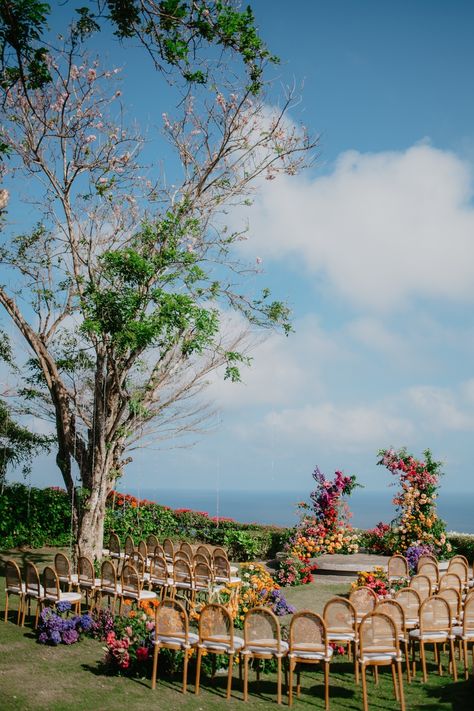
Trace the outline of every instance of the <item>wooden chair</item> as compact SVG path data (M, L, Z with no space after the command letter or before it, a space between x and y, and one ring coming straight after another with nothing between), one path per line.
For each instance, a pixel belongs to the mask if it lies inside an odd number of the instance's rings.
M293 615L290 625L289 640L289 670L288 703L292 707L293 699L293 673L297 664L314 664L319 663L324 665L325 709L329 711L329 666L334 651L330 646L325 623L321 616L313 612L304 610ZM296 694L298 698L300 692L300 671L298 667Z
M469 563L467 557L464 556L459 554L455 554L449 561L448 566L448 571L449 569L449 565L453 563L454 562L460 562L464 563L469 569Z
M67 556L59 552L54 556L54 568L58 576L59 582L67 586L67 591L71 591L73 587L78 587L78 575L71 572L71 565Z
M457 590L461 596L463 592L463 586L462 581L460 577L457 573L446 573L440 577L439 586L439 591L449 588L453 588Z
M130 535L127 535L125 539L124 548L124 553L125 557L130 557L135 550L135 545L133 539Z
M430 579L431 583L431 593L433 594L438 589L439 583L439 569L438 564L431 561L427 561L418 566L418 575L424 575Z
M419 623L419 611L422 602L418 591L413 588L407 587L409 588L403 588L396 592L393 599L400 604L404 612L405 618L405 626L407 631L414 628L418 627Z
M174 597L175 591L173 578L169 575L167 562L164 556L154 555L150 562L150 575L149 580L151 589L159 589L160 598L169 597Z
M395 625L392 619L386 615L378 612L370 612L362 620L359 629L359 662L361 669L364 711L368 711L368 704L366 670L368 666L374 666L376 671L379 666L391 666L392 675L395 697L400 704L401 711L405 711L403 680L398 637ZM376 684L379 678L376 674Z
M146 563L149 555L148 550L147 544L144 540L140 540L138 544L138 551L141 555Z
M26 613L28 607L28 615L30 615L31 603L32 599L36 602L35 627L36 629L38 622L39 612L44 595L44 590L40 582L40 579L38 571L35 565L31 562L27 562L25 568L25 588L22 621L22 626L24 626Z
M182 542L180 546L180 551L186 553L190 561L193 561L194 551L191 545L187 542Z
M140 577L141 583L148 582L149 576L147 573L147 569L146 560L138 550L134 550L131 555L127 556L127 562L135 567Z
M228 556L226 551L223 547L217 546L213 548L212 555L213 560L216 556L220 556L228 559Z
M244 620L244 647L242 651L244 662L244 701L248 701L248 668L250 659L263 660L276 659L277 665L277 703L281 705L282 665L282 658L288 654L288 644L281 639L281 633L279 621L275 615L268 607L258 606L247 611Z
M391 556L388 562L387 567L387 575L389 583L393 582L402 578L409 578L409 567L407 559L402 555L396 554Z
M173 562L174 558L175 550L173 541L169 538L165 538L163 542L163 547L165 554L166 559L170 561L171 562Z
M199 545L195 551L195 555L200 555L207 559L206 561L211 568L212 566L212 555L208 547L204 545Z
M174 565L177 560L183 560L187 562L191 567L193 558L189 556L189 555L185 550L179 549L177 550L176 550L174 555L173 564Z
M158 543L153 549L153 556L159 556L165 558L165 553L164 549L162 545Z
M349 595L349 600L356 610L357 618L357 623L359 623L366 614L373 611L377 602L377 596L372 589L366 586L364 586L351 591Z
M213 558L213 572L215 583L232 584L236 584L241 582L241 579L237 576L232 576L230 564L226 556L214 555Z
M109 539L109 557L119 560L119 559L123 558L123 554L121 551L120 539L116 533L111 532Z
M463 591L467 591L469 587L469 569L467 565L462 561L458 560L453 561L449 562L447 574L454 574L458 575L461 581L462 585Z
M201 563L208 565L212 573L212 563L209 558L199 553L195 553L192 560L193 566L196 566L196 564Z
M184 660L183 671L183 693L187 693L188 651L197 646L199 640L198 635L189 632L189 623L188 616L184 607L177 601L165 597L155 611L155 634L153 642L154 646L152 680L152 689L155 689L156 683L158 660L160 649L165 648L184 652L183 656Z
M86 596L86 604L91 611L95 603L95 598L98 590L99 590L101 582L100 578L95 578L95 572L93 563L87 556L80 556L78 559L78 584L79 590L84 592Z
M99 601L99 606L102 607L102 598L107 597L109 607L111 606L112 613L115 614L116 603L122 593L120 581L118 583L116 569L111 561L103 561L101 568L100 586L97 591L97 597ZM112 598L112 607L110 604Z
M203 651L215 655L226 654L229 658L229 666L227 684L226 698L230 699L232 681L233 663L235 655L240 652L244 644L244 640L234 634L233 623L230 613L224 606L217 604L209 604L202 609L199 621L199 637L196 670L196 676L195 693L198 694L200 690L200 682L201 662Z
M426 562L433 562L438 565L438 560L435 555L431 554L424 554L419 557L419 558L417 562L417 570L418 572L418 568Z
M159 545L160 545L157 537L155 534L151 534L147 537L146 541L147 547L149 552L154 551L155 547Z
M323 617L326 627L328 641L344 646L348 647L349 658L352 649L354 656L354 672L356 683L359 681L359 670L357 660L358 640L357 617L357 612L354 606L348 599L340 597L334 597L327 602L324 608Z
M123 568L121 578L121 590L119 610L119 616L122 612L123 604L126 599L134 600L138 603L144 600L151 600L157 598L156 592L142 589L140 577L138 572L134 566L126 563Z
M409 586L417 591L419 595L422 602L426 599L430 597L432 593L432 589L431 582L430 578L424 575L420 575L416 574L411 580Z
M407 679L408 683L411 683L410 663L409 654L409 638L405 623L405 613L403 608L399 602L390 599L388 600L382 600L377 603L375 611L386 615L392 619L396 629L398 637L399 645L403 645L406 667Z
M212 590L213 582L213 575L210 566L205 562L198 562L200 561L194 563L193 570L193 575L195 588L195 592L208 593Z
M9 597L12 595L16 595L19 599L17 615L17 624L20 624L25 598L26 587L22 580L21 572L16 562L12 560L7 560L5 564L5 579L6 583L5 592L5 614L4 621L7 622L8 618Z
M445 588L437 592L437 597L441 597L447 601L450 608L451 616L451 621L453 626L461 624L461 596L458 590L454 588Z
M464 672L465 679L467 680L469 675L468 670L468 644L474 644L474 594L470 593L467 597L464 603L463 621L461 626L454 627L453 632L462 645L463 652ZM473 666L474 664L474 650L473 652Z
M192 567L185 559L178 558L174 560L173 571L173 583L176 594L179 592L185 597L191 600L194 600L195 590Z
M51 566L46 566L43 571L43 576L42 574L44 595L40 603L40 608L45 603L51 603L55 605L60 602L69 602L75 609L75 613L79 616L82 596L80 592L69 592L61 591L60 586L59 578L55 570Z
M445 599L435 596L423 600L420 609L420 627L410 631L409 635L411 642L420 644L419 645L423 674L423 681L427 683L427 670L425 648L425 644L433 644L435 649L435 657L438 661L438 669L441 676L442 671L441 660L437 644L449 644L450 652L450 659L454 681L457 681L457 675L452 629L450 608L448 603ZM416 672L415 663L413 660L413 676Z

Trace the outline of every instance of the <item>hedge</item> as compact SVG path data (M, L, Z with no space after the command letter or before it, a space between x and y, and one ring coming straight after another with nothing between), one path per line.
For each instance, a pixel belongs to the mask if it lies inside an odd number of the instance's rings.
M104 531L104 543L106 547L111 530L117 533L123 545L126 535L131 535L135 542L153 533L161 540L166 537L183 540L195 541L225 546L233 560L267 559L274 557L289 536L289 529L263 525L239 523L228 519L212 519L207 513L181 509L175 511L155 503L114 492L108 501ZM40 489L19 484L6 485L0 496L0 546L5 549L24 546L36 547L69 545L71 533L71 510L66 492L58 487Z

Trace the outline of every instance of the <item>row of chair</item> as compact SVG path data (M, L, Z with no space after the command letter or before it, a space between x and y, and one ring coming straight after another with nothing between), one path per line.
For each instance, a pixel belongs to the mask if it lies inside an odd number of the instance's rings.
M463 587L465 591L474 586L474 562L471 570L466 557L461 555L455 555L449 560L446 574L453 574L459 576ZM430 578L432 584L432 588L436 589L442 576L439 563L435 556L430 554L424 554L418 559L416 573L425 575ZM395 554L388 560L387 569L389 583L410 577L408 560L403 556L399 554Z

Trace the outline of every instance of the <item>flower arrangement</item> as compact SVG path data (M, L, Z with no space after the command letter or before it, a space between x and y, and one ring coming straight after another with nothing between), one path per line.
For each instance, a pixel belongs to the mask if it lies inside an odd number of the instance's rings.
M358 549L358 536L349 524L350 512L342 497L349 495L357 485L356 476L346 476L340 471L336 471L333 480L328 480L317 466L312 475L318 486L310 495L311 504L303 502L297 505L300 510L300 521L285 547L284 551L288 556L280 565L279 580L282 584L291 585L305 584L312 581L312 572L316 566L310 564L311 559L319 555L339 553L344 554L356 553Z
M159 603L156 599L154 600L140 602L137 608L133 607L132 600L124 600L125 605L131 608L127 615L115 618L114 627L106 633L105 640L107 646L103 648L106 653L105 664L112 672L134 671L144 665L149 659L155 625L154 620L155 609Z
M379 522L374 528L361 533L360 536L360 543L372 553L383 555L391 555L393 551L397 549L398 538L391 525L381 522Z
M228 585L217 593L213 599L225 605L233 617L235 626L241 629L246 612L254 606L267 606L278 616L282 616L295 613L295 608L287 603L278 583L272 577L263 564L259 563L246 563L241 566L240 575L242 582L240 586ZM194 616L198 616L200 607L194 612Z
M388 595L390 591L388 585L387 573L383 567L374 567L373 570L367 571L359 571L357 580L351 584L351 589L354 590L363 587L369 587L380 597L384 597Z
M407 559L410 573L412 575L416 574L418 562L419 558L423 555L433 555L433 548L428 545L412 545L406 550L405 555Z
M426 545L439 556L444 556L451 552L451 546L447 540L445 524L437 515L436 506L437 491L439 487L439 478L441 474L441 463L433 460L432 455L429 449L425 450L423 460L417 460L403 448L398 451L392 449L380 450L378 464L384 466L395 476L399 478L400 490L393 500L398 509L397 523L398 543L397 550L404 554L411 546Z
M38 635L38 642L42 644L47 644L55 646L61 644L71 645L79 641L82 633L86 633L90 631L93 625L93 618L88 614L78 615L71 617L63 617L62 615L71 610L71 604L68 602L57 602L55 611L52 607L45 607L41 612L37 631Z

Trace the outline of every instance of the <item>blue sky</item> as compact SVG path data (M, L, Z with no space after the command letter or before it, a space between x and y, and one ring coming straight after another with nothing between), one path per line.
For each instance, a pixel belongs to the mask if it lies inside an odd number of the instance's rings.
M468 2L306 2L258 1L253 3L262 34L273 51L282 58L271 100L277 101L279 83L303 83L302 100L293 117L321 135L319 161L304 175L267 182L249 213L250 236L242 256L263 259L263 272L257 280L288 300L293 309L295 333L288 338L274 334L253 351L253 367L245 372L240 386L214 378L207 395L218 405L214 431L200 438L193 447L136 452L120 488L192 488L309 490L315 464L328 473L337 469L356 474L370 490L385 489L390 475L374 465L379 447L405 445L418 454L428 446L445 465L444 489L461 492L472 488L472 442L474 430L474 216L472 175L474 156L474 98L472 88L474 6ZM111 42L110 55L124 65L124 97L130 113L149 118L168 110L166 91L150 98L145 70L141 81L127 81L127 68L136 69L140 58L125 48L120 54ZM32 482L37 485L61 483L52 463L41 459L33 469ZM238 225L242 214L230 218Z

